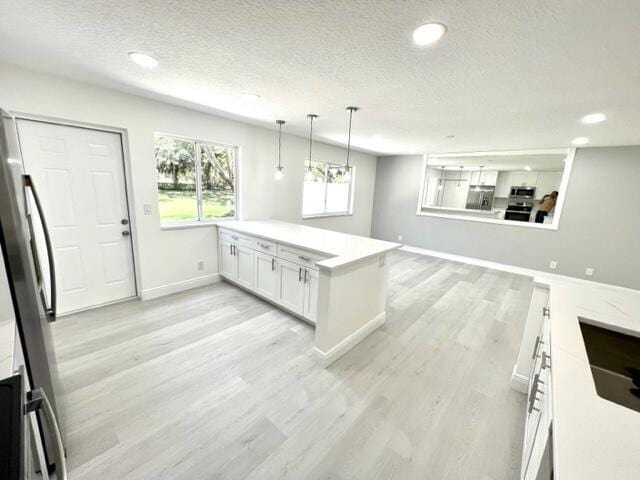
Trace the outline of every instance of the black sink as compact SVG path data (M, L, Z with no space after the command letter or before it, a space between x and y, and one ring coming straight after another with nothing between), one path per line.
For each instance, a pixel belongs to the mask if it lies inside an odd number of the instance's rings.
M636 411L640 412L640 338L594 325L589 319L579 318L581 330L589 361L597 393L600 397Z

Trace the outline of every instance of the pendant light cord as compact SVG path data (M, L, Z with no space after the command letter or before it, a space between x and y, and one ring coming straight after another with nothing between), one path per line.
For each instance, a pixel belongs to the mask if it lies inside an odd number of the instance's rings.
M282 124L283 122L279 122L279 128L278 147L278 168L281 169L281 140Z
M312 168L311 164L312 160L312 149L313 127L313 120L319 116L315 114L308 114L307 116L310 120L310 125L309 146L309 158L308 171L310 172Z
M351 141L352 121L353 113L359 109L359 107L351 106L345 108L350 112L349 116L348 135L347 154L345 170L348 172L350 168L350 147Z

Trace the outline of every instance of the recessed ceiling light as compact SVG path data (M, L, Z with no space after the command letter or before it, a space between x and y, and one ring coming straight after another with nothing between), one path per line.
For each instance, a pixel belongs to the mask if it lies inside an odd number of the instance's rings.
M575 138L570 142L574 145L585 145L585 144L589 143L589 139L586 137L578 137L576 138Z
M525 171L532 171L532 168L530 166L526 165L523 167Z
M129 56L132 61L138 65L147 68L153 68L158 65L158 61L154 58L149 55L143 53L135 52L129 52Z
M414 43L420 46L424 46L432 44L438 41L443 36L447 29L445 25L440 23L427 23L416 28L413 33L413 37Z
M241 94L242 98L246 101L252 103L258 102L257 101L261 98L259 94L248 92L246 92Z
M591 114L586 115L580 120L585 124L594 124L602 122L606 120L606 115L602 113L593 113Z

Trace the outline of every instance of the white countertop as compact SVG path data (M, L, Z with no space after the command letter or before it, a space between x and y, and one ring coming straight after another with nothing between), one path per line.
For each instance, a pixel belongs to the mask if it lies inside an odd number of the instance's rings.
M296 224L272 220L265 221L231 221L218 224L218 228L226 228L238 232L317 252L332 257L317 263L318 267L330 270L337 269L372 256L377 255L399 248L401 244L379 240Z
M640 336L640 291L577 285L564 282L551 281L550 298L551 320L551 369L553 389L553 450L555 474L559 480L587 479L627 480L640 479L640 412L619 405L597 396L578 320L579 316L605 327L625 333Z

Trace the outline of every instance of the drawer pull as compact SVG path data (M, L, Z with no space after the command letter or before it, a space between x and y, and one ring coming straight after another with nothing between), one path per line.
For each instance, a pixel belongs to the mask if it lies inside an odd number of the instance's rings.
M231 238L235 240L238 240L239 237L235 235L231 235Z
M265 249L270 249L271 246L267 244L261 243L260 242L259 246Z
M303 255L299 255L298 257L300 260L308 262L311 261L311 258Z
M302 267L299 267L299 282L302 281Z
M537 335L536 340L534 350L532 358L534 359L538 357L538 353L540 345L544 343L541 339L541 337Z

